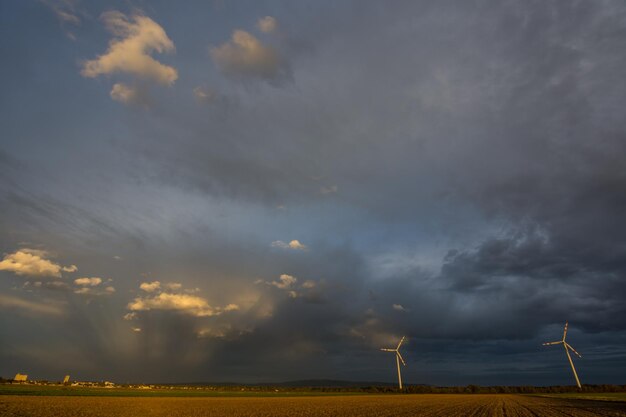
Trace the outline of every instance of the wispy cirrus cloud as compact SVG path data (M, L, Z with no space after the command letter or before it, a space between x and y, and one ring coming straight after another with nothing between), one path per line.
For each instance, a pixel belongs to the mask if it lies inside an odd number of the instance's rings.
M74 27L81 25L82 21L80 14L81 14L78 10L78 1L70 0L41 0L43 4L47 5L54 13L58 20L62 29L64 30L67 37L73 40L76 40L76 36L73 30ZM72 29L67 28L72 26Z

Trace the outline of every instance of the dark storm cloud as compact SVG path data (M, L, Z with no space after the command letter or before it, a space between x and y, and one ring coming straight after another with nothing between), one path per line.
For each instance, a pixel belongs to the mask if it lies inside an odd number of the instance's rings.
M425 204L424 197L443 197L453 184L463 188L516 177L531 169L560 165L565 146L577 143L596 126L585 87L596 81L597 66L609 57L595 56L592 40L606 30L601 8L590 5L544 5L531 10L514 3L498 6L427 7L422 4L408 5L402 14L388 9L379 16L380 6L364 6L347 26L332 20L319 23L330 32L317 36L326 42L293 63L297 87L251 89L245 92L242 103L229 118L216 118L211 111L186 109L178 123L193 131L179 138L174 149L169 131L160 126L149 134L150 159L164 154L167 174L198 185L209 191L287 199L338 183L348 202L394 214L400 211L405 215ZM394 31L378 33L380 27L399 27ZM374 199L373 190L385 189L381 198ZM322 177L327 183L316 185L310 179Z

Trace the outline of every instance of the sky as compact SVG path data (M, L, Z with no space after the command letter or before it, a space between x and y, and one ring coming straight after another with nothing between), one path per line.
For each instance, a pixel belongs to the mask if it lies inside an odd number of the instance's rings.
M274 382L315 378L394 382L395 358L379 348L394 346L404 335L405 382L437 385L572 385L574 381L562 347L540 345L561 338L565 321L570 323L567 341L583 356L575 361L582 383L626 384L626 117L626 6L621 0L589 1L140 1L33 0L0 2L0 377L22 372L35 379L108 380L118 382Z

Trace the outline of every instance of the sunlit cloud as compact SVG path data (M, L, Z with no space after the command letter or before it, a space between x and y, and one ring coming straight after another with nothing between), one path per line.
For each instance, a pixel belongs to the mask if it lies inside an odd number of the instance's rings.
M82 278L78 278L74 280L74 284L81 286L96 286L102 283L102 279L98 277L84 277Z
M139 288L143 291L148 292L154 292L160 289L162 284L158 281L152 281L154 282L149 282L141 283Z
M50 257L49 253L45 251L25 248L23 248L11 254L7 254L0 263L0 271L9 271L21 276L50 277L57 278L61 278L61 272L75 272L78 268L74 265L66 266L62 266L46 258Z
M172 41L161 26L148 17L138 14L128 17L119 11L111 11L103 14L102 19L106 27L115 36L110 42L107 52L93 60L84 62L81 74L86 77L92 78L102 75L110 75L116 73L125 73L157 82L164 85L172 85L178 77L177 69L163 64L151 57L149 53L156 52L160 53L174 51L175 47ZM128 97L128 94L123 95L121 90L115 95L119 98Z
M286 290L289 297L292 298L297 298L298 294L296 290L291 289L297 283L297 278L293 276L286 274L281 274L279 279L274 281L268 282L268 284L273 286L282 290Z
M200 296L192 294L186 291L179 293L167 292L182 290L182 284L178 283L168 283L163 285L158 281L154 281L149 283L141 283L140 288L151 295L137 297L132 301L128 303L127 308L130 312L124 316L124 320L132 320L137 318L137 312L154 310L175 311L198 317L207 317L220 315L225 312L229 312L236 311L240 309L239 305L231 303L223 307L211 306L206 299ZM195 289L191 292L196 292Z
M232 36L231 40L221 45L210 49L210 56L222 73L228 76L239 77L255 77L270 80L275 80L286 74L284 65L275 49L271 46L265 45L255 37L249 33L243 30L235 30Z
M276 31L278 26L277 21L274 17L268 16L264 16L266 17L260 18L257 22L257 27L261 32L266 33L271 33Z
M279 276L278 280L270 281L256 280L254 284L263 284L278 288L286 293L289 298L302 298L311 302L315 301L319 302L321 299L321 293L316 289L318 286L318 282L309 279L304 281L300 284L297 277L287 274L283 274Z
M228 312L229 311L236 311L240 310L240 308L237 304L231 303L224 307L223 310L224 311Z
M298 240L292 240L288 243L280 240L271 243L271 247L276 247L284 249L305 250L307 249L307 246L303 244Z
M206 299L199 296L184 294L175 294L163 292L152 297L137 297L126 306L130 311L145 311L154 310L177 311L186 314L198 317L207 317L219 315L226 311L233 311L237 309L235 305L229 305L228 310L222 308L210 306Z
M286 274L281 274L278 280L276 281L269 282L269 284L274 286L280 289L285 289L289 288L294 285L297 281L297 278L293 276Z
M116 292L114 287L109 285L107 286L101 285L105 281L101 278L97 277L82 277L74 280L74 284L80 287L74 290L74 294L89 295L99 296L102 295L110 295ZM109 278L108 282L112 281Z
M408 311L403 305L399 304L392 304L392 308L397 311L401 311L405 312Z

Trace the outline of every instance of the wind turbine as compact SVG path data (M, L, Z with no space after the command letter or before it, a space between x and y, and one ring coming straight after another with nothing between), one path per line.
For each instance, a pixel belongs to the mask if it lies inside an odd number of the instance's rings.
M570 349L574 353L579 357L582 357L574 348L565 341L568 327L568 323L566 321L565 325L562 340L559 341L543 343L544 346L551 345L563 344L565 351L573 372L577 385L579 389L582 387L577 374L571 357L569 351Z
M405 339L405 335L402 338L395 349L387 348L381 348L381 351L391 352L395 352L396 356L396 362L397 366L398 378L399 389L402 389L402 383L400 367L400 360L405 367L407 365L406 364L401 355L399 351L400 347Z

